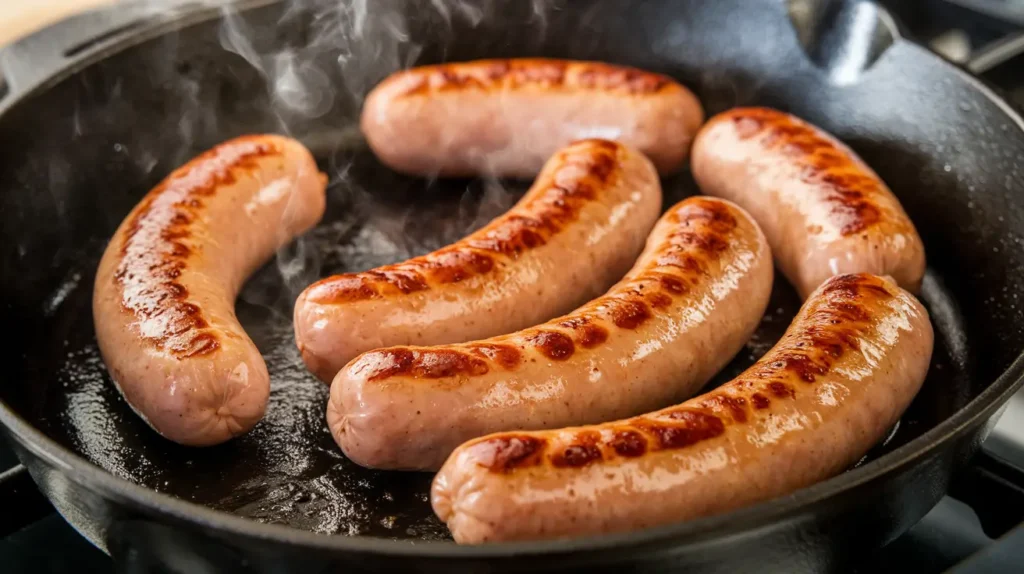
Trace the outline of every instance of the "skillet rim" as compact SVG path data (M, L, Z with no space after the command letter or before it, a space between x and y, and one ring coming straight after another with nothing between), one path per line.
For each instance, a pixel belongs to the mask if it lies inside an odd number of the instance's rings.
M322 551L377 555L387 558L482 559L551 556L588 551L593 553L665 545L684 548L712 540L719 542L753 535L756 531L769 530L799 518L807 509L911 466L983 424L1024 384L1024 348L1005 371L964 407L912 441L859 467L785 495L717 515L621 533L550 540L459 545L451 541L401 540L368 536L323 535L283 525L266 524L154 491L115 475L54 441L17 414L0 398L0 423L11 437L34 456L66 475L67 480L150 518L166 516L195 528L214 530L218 539L231 535L250 542L266 540ZM198 7L140 28L95 50L89 50L47 75L45 80L24 92L11 95L0 104L0 118L19 103L48 90L82 70L131 47L182 28L219 17L218 8ZM982 80L901 34L893 42L921 53L994 105L1024 134L1024 118ZM280 0L240 0L240 11L271 4Z

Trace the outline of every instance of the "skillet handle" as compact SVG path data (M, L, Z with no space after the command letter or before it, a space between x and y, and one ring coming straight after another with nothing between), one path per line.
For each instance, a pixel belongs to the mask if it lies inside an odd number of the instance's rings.
M985 534L994 539L1002 536L1012 529L1021 524L1021 518L1024 514L1024 470L1012 464L983 447L977 453L963 473L955 478L951 485L949 495L971 507L978 516Z
M0 46L0 110L18 95L33 89L65 69L94 55L125 35L175 19L184 11L198 9L194 0L162 0L158 2L119 2L113 6L87 10L44 27L6 46ZM207 5L217 1L206 0Z
M19 464L0 473L0 540L30 524L55 510L40 492L25 466Z

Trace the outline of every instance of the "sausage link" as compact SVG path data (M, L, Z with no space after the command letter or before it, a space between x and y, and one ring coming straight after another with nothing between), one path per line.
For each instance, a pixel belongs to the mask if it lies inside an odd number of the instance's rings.
M391 75L366 96L360 126L377 158L395 170L413 175L470 176L482 173L511 177L533 178L547 159L558 149L577 139L597 137L626 142L651 158L661 175L676 171L687 156L693 136L705 118L699 100L685 87L665 76L632 68L595 62L548 59L513 59L509 60L483 60L418 67Z
M628 274L603 296L562 317L516 333L463 344L429 347L393 347L367 352L348 364L333 381L327 419L333 436L348 457L362 466L393 469L436 469L457 445L471 438L500 430L549 428L602 421L637 414L681 400L697 391L742 348L762 318L771 292L773 268L767 242L752 219L737 206L719 199L698 197L685 200L666 211L651 233L644 251Z
M386 346L449 344L504 334L536 324L566 312L603 292L630 268L661 211L662 193L657 175L648 158L625 145L607 140L582 140L559 151L549 161L529 192L508 212L462 240L428 255L364 272L330 277L308 287L297 300L294 315L296 341L307 366L324 381L330 381L346 363L361 353Z
M831 275L863 272L892 276L901 287L917 294L925 269L925 248L911 220L883 180L850 149L828 133L789 114L766 108L735 108L713 117L700 131L693 146L692 172L703 193L732 200L749 211L765 232L781 271L804 298Z
M95 277L93 309L98 345L112 379L129 404L156 431L174 442L195 446L216 445L248 430L262 418L269 397L269 376L261 355L235 318L234 301L245 279L281 246L316 223L324 213L326 176L318 171L312 155L297 141L273 135L243 136L217 146L172 173L143 198L121 223L105 250Z
M456 449L433 480L431 505L459 543L467 543L572 537L638 529L720 513L779 496L840 473L858 461L895 424L922 385L932 355L933 331L927 312L917 299L888 279L868 274L833 276L811 294L786 334L762 359L731 382L681 404L638 417L598 425L540 432L503 432L471 440Z

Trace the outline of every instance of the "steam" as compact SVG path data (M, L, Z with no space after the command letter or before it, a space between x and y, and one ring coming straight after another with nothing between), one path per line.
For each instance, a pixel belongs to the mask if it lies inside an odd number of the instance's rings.
M291 304L304 287L329 273L359 271L422 254L454 241L510 208L522 190L511 190L493 177L464 187L452 206L451 196L434 210L428 201L381 202L396 187L413 187L412 194L445 193L423 181L416 185L395 176L352 175L355 162L368 163L367 150L358 126L360 105L370 89L391 73L417 65L425 50L432 49L429 60L447 59L446 47L458 40L457 31L478 27L491 17L497 26L505 18L500 0L432 0L423 3L386 0L289 0L278 22L279 30L302 30L298 37L269 38L266 25L254 26L237 4L222 0L206 0L205 4L218 7L222 19L217 37L222 48L244 59L264 79L279 132L302 139L320 159L329 158L328 206L341 206L332 217L331 210L317 229L278 251L274 268L286 287L283 294L260 286L281 282L253 280L241 296L244 301L269 308L282 319L290 319ZM549 14L558 6L551 0L529 0L529 23L538 44L545 38ZM182 116L181 138L190 142L202 108ZM428 30L429 38L414 38L416 30ZM203 122L215 122L216 118L202 118Z

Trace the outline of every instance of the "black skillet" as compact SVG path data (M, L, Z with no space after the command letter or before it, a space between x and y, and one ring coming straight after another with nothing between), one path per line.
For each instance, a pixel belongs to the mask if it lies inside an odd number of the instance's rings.
M7 82L0 104L0 272L3 332L0 420L32 477L63 516L127 572L163 563L168 571L428 571L661 570L828 570L903 533L934 505L992 427L993 417L1022 381L1024 329L1024 122L978 80L902 38L886 14L867 3L752 0L608 2L583 1L279 2L261 0L223 9L195 6L153 16L147 8L120 7L42 31L0 54ZM342 458L325 430L323 411L327 389L304 371L295 351L288 319L293 296L310 281L329 272L362 269L441 246L504 210L525 188L524 182L418 180L394 175L375 161L354 130L361 96L384 76L403 66L447 60L538 55L604 60L671 74L697 91L710 115L734 105L763 104L790 111L840 136L865 158L895 190L925 238L929 268L922 295L939 334L927 383L891 437L854 469L810 488L725 515L619 535L572 540L459 547L432 514L426 498L430 475L367 471ZM237 311L267 359L275 384L268 416L253 432L228 444L197 451L161 440L133 415L112 387L96 352L90 312L92 272L106 240L133 204L172 168L220 140L256 130L292 133L307 142L332 176L329 211L322 226L283 252L247 284ZM784 330L799 304L791 287L779 280L761 330L717 381L726 380L763 353ZM688 173L664 181L666 206L697 191Z

